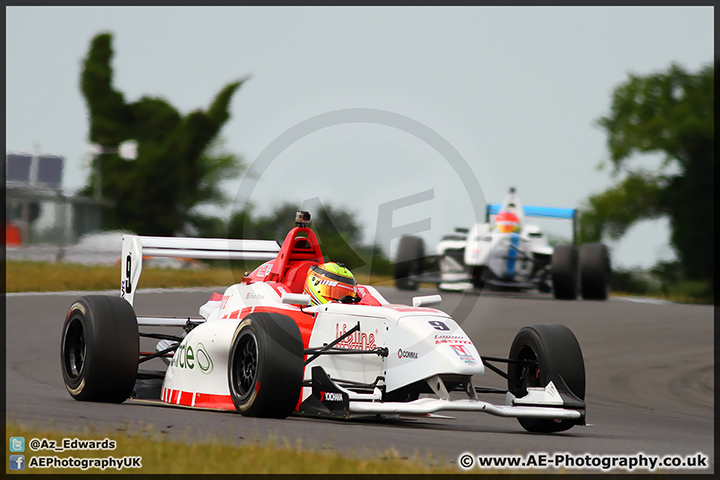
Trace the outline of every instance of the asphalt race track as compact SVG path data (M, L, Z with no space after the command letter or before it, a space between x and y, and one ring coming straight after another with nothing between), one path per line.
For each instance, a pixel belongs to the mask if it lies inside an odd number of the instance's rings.
M30 425L75 429L91 424L101 431L148 426L171 437L192 441L215 435L240 443L262 441L270 435L319 450L336 451L355 457L379 456L391 447L404 456L431 454L443 464L456 464L461 453L469 452L475 455L546 453L609 455L692 455L700 452L709 457L710 468L695 473L711 473L714 469L714 376L713 306L634 302L613 297L607 302L557 301L545 296L466 295L444 292L441 308L455 316L484 356L507 356L513 337L521 326L544 323L560 323L569 326L578 338L584 355L587 378L587 427L576 427L561 434L543 435L525 433L516 420L469 412L444 412L455 419L430 419L399 421L339 421L293 417L283 420L245 418L238 414L146 405L134 401L118 405L76 402L69 397L61 379L59 355L61 329L67 309L80 294L7 294L6 419ZM148 292L141 289L136 296L136 313L197 316L198 308L209 298L211 290ZM382 287L381 292L391 302L410 304L413 293ZM475 385L505 387L503 380L490 371L474 380ZM484 396L482 400L504 403L502 395ZM437 293L432 290L422 290L414 295Z

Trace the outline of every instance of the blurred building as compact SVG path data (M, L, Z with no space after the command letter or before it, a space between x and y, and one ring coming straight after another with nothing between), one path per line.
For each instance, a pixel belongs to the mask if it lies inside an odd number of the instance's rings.
M27 247L39 244L58 247L58 258L62 258L63 246L74 245L81 236L101 229L101 207L103 202L93 198L65 193L62 187L64 157L51 154L34 154L19 152L7 152L6 157L5 179L6 213L6 247ZM42 216L50 219L50 223L42 225L37 220Z

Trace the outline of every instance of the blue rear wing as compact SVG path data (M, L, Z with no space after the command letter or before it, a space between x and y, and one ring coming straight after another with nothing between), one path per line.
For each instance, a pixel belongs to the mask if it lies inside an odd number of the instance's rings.
M523 212L525 216L553 218L570 219L574 219L576 211L576 209L550 207L530 206L523 206ZM492 215L496 215L500 210L503 205L497 204L487 204L487 216Z
M550 218L569 219L573 221L573 244L576 244L577 232L577 209L534 206L523 206L523 215L530 217L539 217ZM499 213L502 206L501 204L487 204L486 213L486 222L489 222L490 215L495 215Z

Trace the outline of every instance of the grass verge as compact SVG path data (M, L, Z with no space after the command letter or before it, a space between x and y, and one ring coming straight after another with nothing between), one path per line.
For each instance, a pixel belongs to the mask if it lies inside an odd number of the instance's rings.
M462 473L461 469L450 466L439 466L437 460L431 457L423 459L417 454L412 458L403 458L394 450L379 452L375 458L369 459L349 458L339 453L322 452L304 447L299 443L292 445L285 439L272 438L264 442L243 440L241 445L236 445L232 438L209 437L198 442L169 440L151 426L140 428L129 428L124 431L103 432L87 427L81 432L69 433L54 429L31 428L14 422L7 422L7 437L16 436L25 437L25 472L49 474L58 473L76 473L197 474L246 473L259 474L321 474L325 473L396 474L431 474ZM82 459L135 457L140 456L141 468L130 468L119 470L115 468L45 468L30 468L41 456ZM107 438L116 442L116 449L90 451L70 450L60 453L51 450L33 451L28 447L32 439L41 439L55 440L60 446L65 439L103 440ZM6 473L17 473L6 464Z
M22 261L7 261L6 266L6 292L33 292L119 290L120 280L120 266L114 266ZM240 273L229 268L216 267L200 269L153 268L144 266L139 288L222 287L231 285L241 280ZM714 294L706 283L685 281L672 285L663 291L659 288L645 288L641 290L630 288L614 290L611 295L622 296L640 296L666 300L677 303L710 304L714 303ZM389 276L374 276L358 273L356 277L358 283L394 287L394 280ZM435 288L435 284L421 284L422 288Z
M6 292L90 291L120 289L120 266L114 266L22 261L7 261L6 266ZM152 268L144 266L139 284L139 289L148 288L211 287L231 285L240 281L242 274L229 268L216 267L199 269ZM379 277L357 274L357 281L363 284L382 284L391 280L389 277Z

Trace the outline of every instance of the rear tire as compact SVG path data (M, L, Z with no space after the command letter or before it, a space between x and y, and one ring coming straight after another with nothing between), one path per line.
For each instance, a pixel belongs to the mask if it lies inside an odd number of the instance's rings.
M61 344L61 367L65 386L72 397L76 400L115 403L121 403L131 395L137 375L139 352L139 335L137 319L132 306L125 300L119 297L94 295L81 297L73 303L68 312L64 323Z
M408 290L413 291L418 289L419 283L415 276L423 273L424 243L420 237L414 236L404 236L400 240L394 267L394 275L396 287L400 290Z
M601 243L590 243L581 245L579 257L582 298L588 300L606 300L609 294L611 271L609 252L607 246Z
M489 275L489 268L486 266L476 266L472 268L472 276L473 286L477 289L482 290Z
M570 329L563 325L551 324L524 327L517 334L510 349L509 358L517 360L528 360L537 362L537 367L522 367L515 363L509 363L507 376L521 383L523 388L532 387L545 387L549 380L549 373L554 372L560 374L571 392L584 401L586 383L583 357L578 341ZM530 432L548 433L564 431L573 427L576 423L570 420L562 420L519 418L519 422L524 429ZM508 389L512 390L518 387L508 380Z
M551 277L555 299L574 300L577 298L578 288L578 253L576 248L571 245L563 245L554 247L551 263Z
M302 338L297 324L289 317L274 313L263 312L249 314L237 327L232 343L229 360L229 384L231 396L236 408L242 415L251 417L284 418L293 413L300 397L304 367L304 358Z

